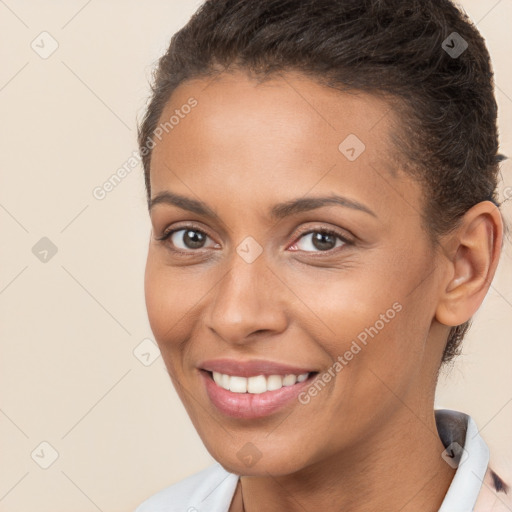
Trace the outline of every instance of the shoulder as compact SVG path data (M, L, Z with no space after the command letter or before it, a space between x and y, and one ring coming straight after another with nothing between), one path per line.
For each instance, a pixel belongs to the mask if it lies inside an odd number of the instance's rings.
M135 512L200 512L204 511L213 512L225 512L232 500L239 476L228 472L219 464L217 463L158 492L147 499L136 508Z

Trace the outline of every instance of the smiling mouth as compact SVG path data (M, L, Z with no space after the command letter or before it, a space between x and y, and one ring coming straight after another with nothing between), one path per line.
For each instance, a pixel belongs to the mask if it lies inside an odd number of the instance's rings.
M290 387L305 381L309 378L315 376L319 372L309 372L298 375L292 374L281 375L277 374L271 375L260 375L248 377L224 374L219 372L211 371L205 371L218 387L228 391L243 394L260 394L271 391L277 391L284 387Z
M203 369L199 372L202 378L208 398L213 406L224 415L242 420L248 420L266 417L278 412L285 407L294 404L300 404L297 398L302 391L309 386L318 375L317 371L298 374L284 373L286 374L271 373L268 369L265 374L261 373L245 376L226 374L211 370ZM242 366L239 371L245 371Z

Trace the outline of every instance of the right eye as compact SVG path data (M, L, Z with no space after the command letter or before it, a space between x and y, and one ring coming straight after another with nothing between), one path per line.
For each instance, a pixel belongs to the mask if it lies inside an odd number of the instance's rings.
M166 244L171 250L182 253L187 253L196 252L196 250L205 248L205 243L210 237L203 231L193 226L183 226L178 229L168 230L161 236L156 239L160 241L166 242ZM212 241L214 247L219 245Z

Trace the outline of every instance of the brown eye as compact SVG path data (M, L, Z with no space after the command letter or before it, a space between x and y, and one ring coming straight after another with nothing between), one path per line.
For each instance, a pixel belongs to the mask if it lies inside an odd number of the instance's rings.
M171 249L177 252L193 252L196 250L216 246L216 245L205 232L194 227L183 227L180 229L170 230L157 239L160 241L164 241ZM211 240L211 246L206 245L208 240Z
M207 237L204 233L194 230L186 229L175 232L171 239L176 246L177 242L181 241L185 246L184 248L195 249L202 248L204 244ZM184 233L180 235L179 233Z
M316 231L311 231L302 235L294 245L299 250L309 252L325 252L342 246L348 243L348 241L338 233L328 230L314 230Z

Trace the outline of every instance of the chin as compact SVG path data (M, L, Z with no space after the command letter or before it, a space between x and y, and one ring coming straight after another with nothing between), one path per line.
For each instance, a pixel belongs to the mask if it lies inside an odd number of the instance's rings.
M248 440L235 454L230 446L227 451L230 453L221 453L217 450L210 450L207 445L208 451L217 462L227 471L242 476L283 476L299 472L307 466L307 462L298 460L295 453L290 454L283 451L276 452L274 448L258 448ZM292 452L296 451L296 447L294 448L290 447Z

